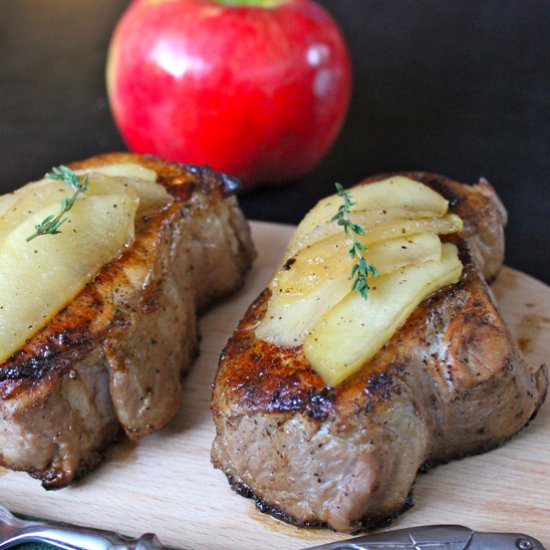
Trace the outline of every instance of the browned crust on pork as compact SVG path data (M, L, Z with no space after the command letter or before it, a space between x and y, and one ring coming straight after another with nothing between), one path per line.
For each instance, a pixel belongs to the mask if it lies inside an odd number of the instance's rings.
M548 381L546 368L527 368L464 239L456 237L464 267L460 282L439 290L422 302L378 354L353 375L335 387L328 387L304 357L302 346L282 348L256 338L254 329L264 316L270 295L266 289L249 309L222 353L213 391L212 410L218 433L212 449L213 464L224 471L236 491L253 498L260 508L301 526L327 525L337 530L352 531L384 522L411 505L411 487L420 468L490 449L506 441L530 420L544 401ZM502 264L502 226L506 217L484 181L477 186L466 186L432 174L408 173L404 174L427 184L450 199L450 209L465 219L465 237L474 247L487 277L493 278ZM497 242L493 255L478 242Z

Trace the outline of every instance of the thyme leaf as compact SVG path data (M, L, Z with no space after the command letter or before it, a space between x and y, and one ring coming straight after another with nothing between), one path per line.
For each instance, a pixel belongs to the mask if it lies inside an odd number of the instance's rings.
M45 178L54 180L63 181L68 187L74 191L73 196L62 198L60 212L56 215L47 216L44 220L35 226L35 233L25 239L28 242L39 236L46 235L53 235L61 233L59 229L68 219L65 215L74 205L78 197L82 194L86 192L88 184L88 176L79 176L66 166L53 167L51 172L46 173Z
M356 204L353 200L351 193L345 189L341 184L335 183L338 196L342 198L343 203L339 207L336 214L333 216L332 221L336 221L338 225L342 227L346 235L352 235L353 239L348 251L351 258L356 261L353 266L351 271L352 283L352 291L357 291L365 301L368 297L369 285L368 277L378 277L378 272L376 267L370 264L365 260L364 255L368 250L362 243L357 240L357 235L361 236L365 234L364 227L359 224L353 223L350 218L351 208Z

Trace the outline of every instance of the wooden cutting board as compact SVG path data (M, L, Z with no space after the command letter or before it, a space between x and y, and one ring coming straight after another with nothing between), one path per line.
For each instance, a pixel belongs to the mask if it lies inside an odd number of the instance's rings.
M64 490L45 492L37 481L24 474L0 470L0 501L15 512L118 531L133 536L149 531L156 532L165 544L182 548L231 549L296 549L346 538L342 535L325 530L310 530L293 527L258 512L251 501L236 495L230 489L224 475L211 467L209 455L215 429L209 413L210 388L220 351L249 304L267 283L283 252L293 227L253 222L252 227L259 256L244 288L235 296L210 312L201 321L201 354L185 382L185 401L179 414L165 429L137 443L123 441L109 450L104 465L80 482ZM550 407L547 403L530 426L503 447L485 454L444 465L418 477L414 493L415 507L394 521L395 528L438 523L460 523L479 530L523 531L537 537L550 548ZM540 364L550 359L550 288L527 275L505 268L493 288L503 312L530 364Z

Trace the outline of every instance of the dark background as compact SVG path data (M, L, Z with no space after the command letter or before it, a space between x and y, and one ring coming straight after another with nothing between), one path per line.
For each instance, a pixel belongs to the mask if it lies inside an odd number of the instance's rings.
M320 2L333 14L345 34L351 50L355 74L354 94L348 118L338 142L317 169L304 179L287 187L263 189L240 198L247 217L295 224L319 197L333 192L334 180L348 185L374 173L391 170L420 169L444 174L471 183L483 175L494 184L509 210L507 263L550 284L550 153L550 1L541 0L489 1L469 0L325 0ZM53 165L125 147L112 122L105 94L104 65L110 35L128 0L0 0L0 187L5 192L41 175Z

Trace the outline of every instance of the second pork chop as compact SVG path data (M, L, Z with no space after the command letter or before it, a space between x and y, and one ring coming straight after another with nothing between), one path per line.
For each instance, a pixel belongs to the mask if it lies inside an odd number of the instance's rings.
M436 189L450 201L450 210L464 218L464 239L456 239L464 267L460 282L441 289L423 301L381 350L357 372L335 387L328 386L305 358L302 346L281 347L259 339L254 331L264 317L270 298L270 290L264 291L247 312L221 356L213 392L212 407L217 433L212 450L213 464L224 471L235 491L253 498L259 508L300 526L325 525L342 532L378 525L411 505L410 493L417 472L423 465L435 464L493 448L510 438L532 418L543 402L547 386L546 368L527 366L503 320L483 276L494 278L502 262L504 210L491 187L485 181L471 187L426 173L405 174Z

